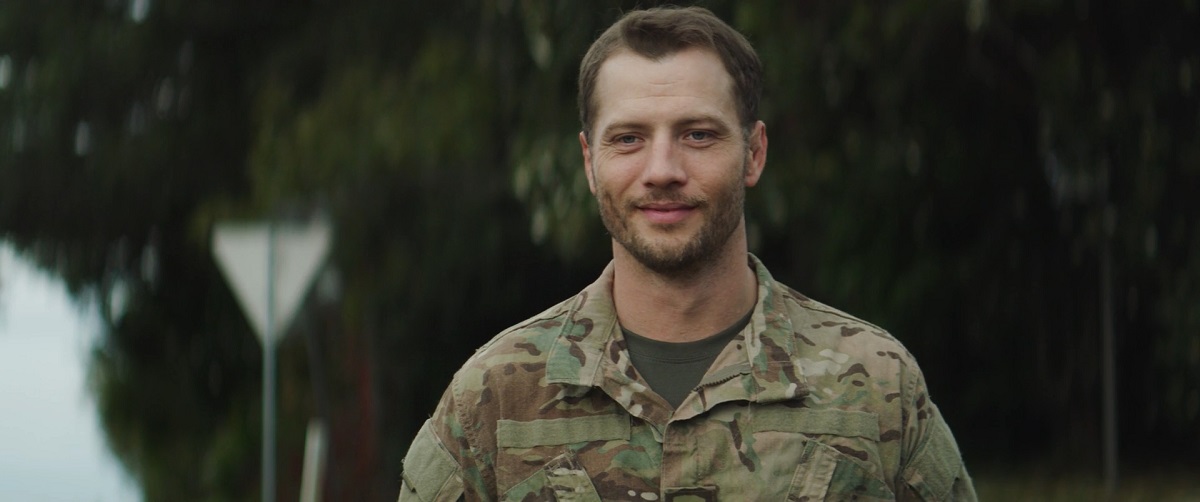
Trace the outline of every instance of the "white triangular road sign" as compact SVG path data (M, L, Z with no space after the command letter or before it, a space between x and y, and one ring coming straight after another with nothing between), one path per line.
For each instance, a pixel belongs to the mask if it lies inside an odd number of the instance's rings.
M329 246L329 227L322 222L305 226L287 225L246 224L225 223L217 225L214 232L213 249L220 267L256 332L266 345L275 343L289 325L315 274L324 260ZM274 296L273 316L268 316L268 296ZM274 265L274 290L270 291L270 266Z

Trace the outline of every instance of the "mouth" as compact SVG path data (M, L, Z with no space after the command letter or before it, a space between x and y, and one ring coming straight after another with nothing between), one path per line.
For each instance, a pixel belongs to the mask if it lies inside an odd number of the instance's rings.
M692 214L696 210L696 206L678 202L656 202L636 206L639 212L648 219L651 223L667 225L677 223L682 221Z

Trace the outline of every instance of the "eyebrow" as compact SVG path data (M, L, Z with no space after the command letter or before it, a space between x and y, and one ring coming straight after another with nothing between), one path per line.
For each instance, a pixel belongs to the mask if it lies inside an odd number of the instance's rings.
M726 124L715 115L707 114L700 114L695 116L685 117L671 125L675 128L685 128L692 127L698 124L711 124L721 132L728 132ZM600 133L601 137L605 137L617 130L641 130L646 128L645 123L637 121L623 121L610 124L603 129Z
M714 129L715 132L723 134L730 133L738 127L735 126L732 130L726 123L714 115L703 114L695 117L684 119L676 124L682 128L691 127L702 124L707 125L710 129Z

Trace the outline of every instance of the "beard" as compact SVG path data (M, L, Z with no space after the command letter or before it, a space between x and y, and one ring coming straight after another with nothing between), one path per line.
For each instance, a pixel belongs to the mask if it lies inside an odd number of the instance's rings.
M698 196L686 196L676 189L656 189L645 195L622 203L598 183L597 197L601 219L613 239L649 270L668 277L683 277L694 273L715 262L742 220L744 207L745 191L742 177L732 177L722 190L709 198ZM699 229L691 235L674 235L684 224L662 226L656 230L638 231L634 220L639 211L638 207L650 203L684 203L694 208L703 220ZM668 235L656 236L651 234L659 231Z

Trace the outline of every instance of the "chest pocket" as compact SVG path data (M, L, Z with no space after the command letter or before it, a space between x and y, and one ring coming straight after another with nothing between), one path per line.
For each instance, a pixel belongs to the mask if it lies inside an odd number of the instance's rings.
M537 500L580 501L597 502L601 500L588 473L576 457L576 450L580 447L603 441L628 440L630 436L630 424L628 416L603 415L566 419L551 419L522 422L502 420L497 423L496 437L499 457L496 462L498 481L504 493L502 500L524 500L531 497Z
M851 499L869 501L895 499L894 493L881 478L878 467L878 453L875 447L879 440L880 433L877 416L871 413L836 409L826 410L767 408L755 412L754 423L757 430L802 434L806 437L798 464L793 473L787 497L788 501L810 501Z

